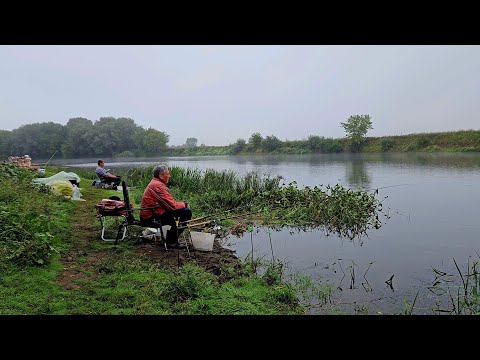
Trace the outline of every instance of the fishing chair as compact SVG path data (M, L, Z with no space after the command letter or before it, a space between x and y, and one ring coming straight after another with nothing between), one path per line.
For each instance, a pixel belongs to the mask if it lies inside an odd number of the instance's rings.
M155 236L156 239L160 238L165 247L165 250L168 250L167 245L166 238L164 232L164 227L171 225L162 223L162 221L153 217L148 221L137 220L133 215L133 211L139 210L151 210L152 214L157 207L153 207L136 209L132 209L130 201L129 196L127 185L125 181L122 181L122 188L124 200L123 201L125 205L124 220L119 226L115 242L116 245L119 240L124 240L126 234L126 230L128 226L135 225L142 227L149 228L153 228L157 229ZM189 241L185 241L188 253L190 253L188 242Z
M97 174L98 179L93 179L91 185L98 189L101 188L101 189L110 190L117 186L114 182L109 182L106 178L102 177L101 177Z
M109 178L99 175L101 174L95 173L98 179L93 179L92 184L92 186L95 186L96 188L113 189L111 188L116 189L116 186L118 186L120 182L120 179L116 180L113 180ZM110 172L110 169L106 170Z

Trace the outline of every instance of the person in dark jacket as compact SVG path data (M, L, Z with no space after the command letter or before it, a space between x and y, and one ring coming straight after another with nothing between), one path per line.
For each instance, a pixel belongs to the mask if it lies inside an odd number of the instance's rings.
M170 178L170 173L169 168L165 165L156 165L153 171L153 178L147 186L143 194L141 204L141 208L155 208L140 211L140 217L142 222L147 222L157 218L164 224L172 226L167 232L166 239L167 245L174 247L179 247L177 233L179 236L183 229L177 230L175 218L179 218L180 222L192 219L192 213L187 202L179 202L174 199L166 185Z

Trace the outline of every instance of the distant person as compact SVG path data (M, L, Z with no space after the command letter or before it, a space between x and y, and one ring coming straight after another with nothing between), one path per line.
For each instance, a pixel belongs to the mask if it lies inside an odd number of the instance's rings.
M114 190L119 185L121 181L121 177L109 173L109 170L105 170L104 168L105 164L103 160L98 160L97 165L98 163L98 166L95 171L97 175L101 180L104 183L108 184L112 184L114 186Z
M172 226L167 232L166 239L167 246L177 248L184 247L178 243L178 236L184 229L177 230L175 218L179 218L180 222L192 219L192 213L186 202L177 202L171 194L166 186L170 178L170 171L166 165L156 165L153 171L153 178L147 186L143 194L141 202L141 209L154 207L154 209L144 210L140 210L140 215L141 221L146 222L156 219L160 220L163 224Z

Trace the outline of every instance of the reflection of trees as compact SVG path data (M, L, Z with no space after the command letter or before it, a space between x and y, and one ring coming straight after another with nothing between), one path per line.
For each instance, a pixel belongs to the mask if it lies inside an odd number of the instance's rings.
M283 155L274 155L258 156L260 155L253 156L249 155L245 156L241 155L239 156L233 156L229 158L232 162L243 165L246 164L250 164L258 166L267 165L277 165L281 163L291 161L290 157Z
M378 162L411 166L416 166L440 168L455 168L469 170L480 167L480 156L476 153L429 153L411 152L409 153L372 153L362 154L362 158L371 162Z
M365 164L365 160L357 158L358 159L353 159L350 163L351 166L346 166L346 179L350 187L355 188L369 188L371 183L371 179L367 172Z
M234 163L242 165L247 164L250 160L250 156L239 155L235 156L232 156L228 159Z

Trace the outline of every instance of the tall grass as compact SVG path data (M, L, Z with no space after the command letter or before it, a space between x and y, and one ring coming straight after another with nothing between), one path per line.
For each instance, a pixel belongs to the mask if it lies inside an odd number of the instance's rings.
M66 199L50 194L48 188L42 185L32 185L31 180L36 176L32 171L19 168L14 165L3 164L0 170L0 265L5 265L11 264L19 266L44 265L50 261L52 256L58 251L55 247L59 241L59 237L65 225L62 213L70 207L66 205L64 210L59 210L63 207L58 205Z
M177 200L188 200L196 216L218 214L219 218L228 210L230 215L246 213L255 214L256 219L266 225L281 226L315 227L322 226L328 231L352 238L372 228L378 228L382 225L379 217L382 207L375 194L370 194L363 191L352 191L339 185L299 189L295 182L285 185L280 177L262 176L254 172L241 176L230 170L219 171L208 169L204 171L197 168L182 168L174 166L170 168L171 178L169 185L171 192ZM129 170L126 181L133 184L139 189L131 197L140 202L142 193L152 178L153 168Z
M435 274L435 278L432 285L428 289L443 300L443 305L433 310L438 313L444 313L460 315L480 315L480 256L477 252L477 259L470 257L468 258L465 270L462 270L454 258L453 260L456 269L456 273L450 274L446 272L433 268Z
M257 221L261 221L265 225L307 227L322 227L329 232L333 232L351 238L364 233L369 229L382 227L379 215L383 208L375 194L347 189L339 185L313 188L299 188L295 182L286 185L279 176L272 177L251 172L242 177L232 170L217 171L213 169L185 168L173 166L170 169L171 177L169 185L172 194L179 201L188 201L196 216L218 214L219 218L228 210L230 215L245 213L255 213ZM140 204L143 192L152 178L154 167L132 169L120 174L133 188L130 192L131 198L136 204Z

